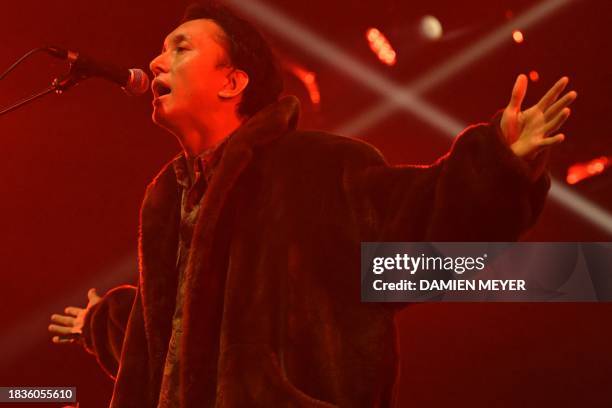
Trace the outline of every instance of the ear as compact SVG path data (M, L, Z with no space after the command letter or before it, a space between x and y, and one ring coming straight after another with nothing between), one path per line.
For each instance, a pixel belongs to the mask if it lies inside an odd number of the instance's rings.
M241 70L237 69L232 69L227 76L227 80L222 89L218 93L218 97L225 99L229 99L237 96L241 94L249 83L249 78L247 73Z

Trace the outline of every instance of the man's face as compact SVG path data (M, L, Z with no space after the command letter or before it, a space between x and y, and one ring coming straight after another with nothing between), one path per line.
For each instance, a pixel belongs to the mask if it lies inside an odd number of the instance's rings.
M227 81L227 74L230 68L223 63L229 60L227 53L221 44L223 31L214 21L205 19L198 19L183 23L166 37L161 54L151 61L150 68L155 77L151 85L154 96L152 118L155 123L172 131L178 131L190 127L215 114L221 103L218 93Z

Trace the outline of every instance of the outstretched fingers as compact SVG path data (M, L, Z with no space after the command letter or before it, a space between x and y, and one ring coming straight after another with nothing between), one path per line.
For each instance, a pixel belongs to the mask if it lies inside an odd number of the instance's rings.
M66 314L72 316L77 317L79 313L83 311L83 309L78 307L70 306L71 307L66 307L64 311Z
M546 135L549 135L555 132L563 125L570 115L571 112L569 108L565 107L551 120L546 122L544 129Z
M49 332L58 334L67 335L73 333L73 329L74 328L70 327L63 326L52 324L48 327Z
M63 336L62 337L58 336L54 336L53 338L52 336L52 342L56 344L64 344L73 343L76 341L75 338Z
M66 326L74 326L75 321L75 317L65 316L55 314L51 316L51 321L57 323L62 324Z
M577 97L577 93L574 91L572 91L567 93L562 97L556 101L553 105L548 108L545 113L545 117L547 121L552 119L563 109L571 104Z
M565 138L565 135L560 133L554 136L543 139L540 143L540 146L549 146L563 142Z
M558 80L540 100L536 105L542 112L546 112L546 111L557 99L563 90L567 85L569 81L568 77L563 77Z

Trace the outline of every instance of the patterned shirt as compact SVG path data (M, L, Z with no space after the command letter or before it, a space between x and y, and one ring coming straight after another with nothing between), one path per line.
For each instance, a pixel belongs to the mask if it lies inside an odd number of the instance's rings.
M181 339L183 331L182 319L183 315L183 306L185 290L185 272L190 251L190 246L202 199L208 184L221 157L228 137L221 144L206 151L196 158L186 158L184 154L174 161L173 165L176 176L177 182L182 189L181 204L181 212L176 267L178 278L178 286L175 310L172 321L172 332L168 347L159 397L158 408L173 408L179 406L179 389L180 355Z

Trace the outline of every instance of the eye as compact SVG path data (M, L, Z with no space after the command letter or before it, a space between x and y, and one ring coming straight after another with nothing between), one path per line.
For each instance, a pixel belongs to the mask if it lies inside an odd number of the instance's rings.
M188 50L187 49L186 47L179 47L181 46L175 48L175 50L176 53L181 53Z

